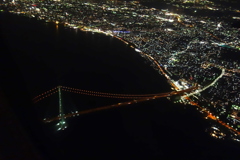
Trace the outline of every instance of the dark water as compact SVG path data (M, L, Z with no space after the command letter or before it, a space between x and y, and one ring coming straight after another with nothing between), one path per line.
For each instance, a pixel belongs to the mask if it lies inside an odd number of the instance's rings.
M102 158L109 159L122 159L128 157L142 159L162 158L166 159L205 159L214 158L233 159L238 153L238 148L234 144L212 139L204 131L209 124L202 117L192 106L174 105L166 99L145 102L116 109L98 112L67 120L68 130L61 132L56 132L52 124L42 124L40 117L47 112L59 112L56 104L57 97L46 100L39 106L34 106L30 100L35 96L58 85L62 85L89 90L116 93L140 94L145 93L157 93L170 91L170 87L164 78L151 68L149 63L136 53L129 47L117 40L103 35L88 33L67 29L60 25L57 29L54 24L45 24L29 18L6 14L1 14L1 38L3 42L1 46L1 86L11 105L23 127L27 132L26 134L44 159L98 159ZM97 107L122 101L83 96L76 97L66 93L65 100L65 110L74 106L79 110ZM12 135L3 135L7 137Z
M225 47L222 52L220 56L221 56L221 59L229 61L240 61L240 51L237 49L232 48L228 47Z

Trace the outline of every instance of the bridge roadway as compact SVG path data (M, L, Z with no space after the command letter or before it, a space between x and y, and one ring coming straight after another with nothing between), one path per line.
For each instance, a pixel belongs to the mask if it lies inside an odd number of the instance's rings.
M145 97L141 99L136 100L136 99L126 102L119 103L111 105L95 108L87 110L81 111L77 111L74 113L70 113L63 116L63 117L61 116L56 117L48 119L44 119L43 122L48 123L59 120L64 117L66 119L67 118L68 118L81 115L90 113L103 110L114 108L122 106L124 106L140 102L151 100L158 99L156 98L168 97L176 95L185 94L183 93L189 92L193 90L197 89L197 87L193 87L185 90L177 91L175 91L169 92L157 94L151 97Z

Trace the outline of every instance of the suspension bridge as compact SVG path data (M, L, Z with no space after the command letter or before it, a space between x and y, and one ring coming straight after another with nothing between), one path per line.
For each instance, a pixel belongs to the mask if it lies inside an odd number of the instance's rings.
M57 126L58 130L63 130L68 127L67 126L65 119L68 118L99 111L129 105L150 100L158 99L159 98L168 97L176 95L182 95L187 94L187 93L197 89L197 85L191 88L179 91L174 91L162 93L148 94L121 94L109 93L79 89L70 87L62 86L58 86L45 92L33 98L33 102L36 103L40 102L44 99L49 97L55 94L58 94L58 108L59 112L58 116L50 118L44 118L43 121L45 123L49 123L54 121L58 121ZM101 97L120 99L128 99L128 101L110 105L95 108L81 111L76 111L73 113L69 113L65 114L63 111L62 94L62 92L69 92L77 94L92 96Z

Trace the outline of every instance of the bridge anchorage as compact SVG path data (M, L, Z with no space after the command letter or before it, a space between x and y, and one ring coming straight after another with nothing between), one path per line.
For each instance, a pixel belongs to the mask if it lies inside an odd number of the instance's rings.
M55 121L59 121L56 125L58 131L63 130L67 128L67 125L66 118L69 118L81 115L108 109L115 108L128 105L145 101L152 100L160 98L173 96L180 95L184 95L198 88L197 86L183 90L177 91L173 91L164 93L146 94L118 94L101 92L85 90L74 88L63 86L58 86L41 94L33 98L34 103L37 103L42 100L56 93L58 93L58 105L59 113L57 117L48 118L44 118L43 121L45 123L49 123ZM62 97L62 91L67 92L71 92L77 94L92 96L105 97L109 98L124 99L129 99L129 101L101 107L85 110L81 111L77 111L70 113L64 114L63 108Z

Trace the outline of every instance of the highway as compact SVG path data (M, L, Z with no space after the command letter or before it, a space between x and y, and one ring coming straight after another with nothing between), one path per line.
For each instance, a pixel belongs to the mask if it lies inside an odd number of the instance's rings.
M216 78L213 82L206 86L201 89L197 90L196 91L191 93L184 96L182 97L186 98L184 97L189 97L193 95L197 94L207 89L215 84L225 73L225 69L222 69L222 73L219 75L220 76Z

